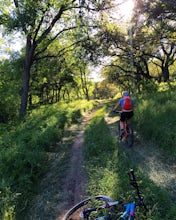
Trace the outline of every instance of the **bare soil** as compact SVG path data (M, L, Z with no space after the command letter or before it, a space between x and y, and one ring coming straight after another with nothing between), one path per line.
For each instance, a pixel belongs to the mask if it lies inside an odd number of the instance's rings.
M65 197L64 199L66 202L61 208L62 211L60 215L58 215L57 220L61 220L66 212L73 206L80 201L84 199L85 199L85 193L86 185L87 181L86 176L84 169L83 152L82 152L84 140L83 138L84 134L84 128L88 121L89 121L93 114L93 112L92 112L84 118L81 128L81 129L77 135L74 142L72 146L72 156L70 162L70 166L71 168L65 180L64 188L63 190Z
M59 155L54 154L52 159L51 168L44 181L45 185L46 186L42 186L42 190L45 187L45 193L41 193L38 197L37 202L34 206L31 213L31 217L26 219L37 220L61 220L66 212L74 205L81 200L85 198L86 176L84 170L84 164L82 152L83 143L84 127L91 117L93 113L86 116L81 126L77 131L77 136L76 134L75 140L72 146L72 151L70 161L68 161L70 169L68 173L65 178L62 191L62 194L60 194L60 187L57 183L59 178L60 178L57 172L57 167L61 165L59 162L61 159ZM135 134L136 138L134 146L130 149L124 148L124 152L133 160L135 160L142 172L146 174L154 183L163 188L169 192L174 201L176 201L176 164L175 158L169 157L164 155L160 152L158 147L149 142L145 143ZM113 135L116 135L117 125L118 116L114 117L107 115L105 118L111 130Z

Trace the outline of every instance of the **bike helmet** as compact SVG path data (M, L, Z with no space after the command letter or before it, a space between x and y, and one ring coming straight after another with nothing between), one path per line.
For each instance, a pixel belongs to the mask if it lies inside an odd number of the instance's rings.
M127 91L123 91L122 94L123 98L125 96L129 96L129 92Z

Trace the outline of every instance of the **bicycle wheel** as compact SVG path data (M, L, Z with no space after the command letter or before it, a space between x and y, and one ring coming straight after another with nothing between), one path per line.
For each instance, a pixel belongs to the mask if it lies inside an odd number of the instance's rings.
M127 126L127 132L128 134L125 141L127 147L132 147L134 143L134 133L132 124L131 124Z
M88 198L80 202L70 209L65 215L62 220L71 220L90 219L95 219L96 217L97 212L96 211L96 207L100 207L106 202L112 202L112 199L106 196L102 195L98 195L92 198ZM84 217L83 212L83 211L89 209L94 209L95 207L95 211L90 214L92 215Z

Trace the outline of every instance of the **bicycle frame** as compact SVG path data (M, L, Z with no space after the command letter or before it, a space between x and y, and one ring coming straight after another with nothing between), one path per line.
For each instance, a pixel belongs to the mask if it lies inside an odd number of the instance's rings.
M136 207L135 203L130 203L125 205L125 209L124 213L119 217L122 219L126 219L127 217L131 218L128 220L130 220L134 219L135 209L135 205Z
M66 214L64 220L73 219L71 218L73 217L69 218L72 214L76 212L81 208L84 209L80 212L78 212L82 219L86 219L87 220L91 219L102 220L112 220L114 215L115 219L124 220L134 220L134 218L136 206L143 206L147 212L147 208L144 203L143 198L141 195L136 178L135 177L134 170L130 168L129 174L128 172L129 176L130 183L136 190L137 195L138 197L138 201L136 202L132 202L124 204L123 205L123 201L114 201L110 198L106 196L95 196L94 198L99 201L104 201L104 204L96 207L93 204L93 207L90 207L91 203L86 209L83 205L88 205L89 201L91 201L91 198L84 200L76 205L67 213ZM117 208L120 204L123 206L124 210L123 212L118 212L114 211L113 207L117 206ZM97 217L97 211L100 215L102 209L107 209L109 214L102 216L101 215ZM90 217L90 214L95 212L96 216L93 213ZM75 219L77 218L72 218Z

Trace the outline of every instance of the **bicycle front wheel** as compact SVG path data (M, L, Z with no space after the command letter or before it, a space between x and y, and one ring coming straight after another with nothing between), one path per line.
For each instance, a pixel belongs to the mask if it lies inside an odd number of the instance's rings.
M70 209L65 215L62 220L72 220L89 219L95 219L96 217L96 212L93 212L90 216L84 217L83 215L83 211L92 208L100 207L102 205L106 202L112 202L112 199L106 196L102 195L98 195L92 198L88 198L80 202Z

